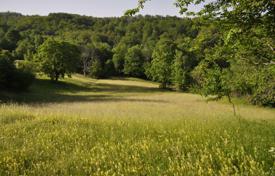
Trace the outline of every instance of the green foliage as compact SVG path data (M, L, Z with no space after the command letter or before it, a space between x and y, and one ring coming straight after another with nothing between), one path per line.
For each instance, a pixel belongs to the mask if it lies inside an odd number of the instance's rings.
M8 31L7 32L4 37L5 42L6 42L3 48L4 49L11 51L15 49L17 45L17 43L20 39L20 36L19 31L12 29L11 29Z
M125 56L124 72L127 76L128 75L136 77L142 77L144 74L144 69L143 65L144 61L144 57L142 53L141 46L140 48L139 44L128 49L128 51Z
M272 85L273 81L269 74L275 62L274 57L275 40L274 21L274 5L269 1L261 0L257 1L239 0L222 0L210 2L206 1L206 6L198 13L189 13L186 7L192 4L200 4L203 0L196 1L192 0L177 0L176 4L181 12L195 15L195 18L185 18L152 16L126 16L119 18L97 18L61 13L54 13L47 16L27 16L11 13L0 13L0 48L10 50L10 58L24 60L19 64L23 67L32 67L33 57L38 52L38 48L46 38L54 38L61 41L66 41L76 44L82 55L74 65L73 71L99 78L105 78L113 76L135 76L161 82L161 86L169 86L186 91L193 90L194 84L199 88L195 91L205 95L212 95L219 97L228 95L247 98L253 104L272 106L272 101L273 88L265 85ZM161 42L165 36L171 40L174 44L166 44L166 48L176 46L174 56L169 59L162 59L167 51L163 51L156 44ZM137 57L139 52L128 52L136 45L140 46L142 57ZM146 1L141 0L138 8L131 12L132 15L141 9ZM51 69L49 64L47 70ZM215 78L210 79L211 75ZM264 85L263 80L267 81ZM47 74L52 77L56 76ZM264 96L267 94L272 96Z
M6 55L2 53L0 55L0 89L13 90L22 91L28 89L28 88L32 83L34 79L34 75L26 69L16 69L16 68L11 60L10 58L9 60L9 55Z
M183 175L274 175L274 109L244 106L239 106L242 118L238 120L231 115L231 109L227 103L213 102L206 103L199 95L171 93L157 89L156 83L132 80L95 80L76 75L72 78L68 78L54 85L43 79L36 80L29 92L17 93L7 92L7 90L22 90L29 87L34 77L28 71L33 69L37 63L39 69L55 81L78 70L95 78L103 78L116 75L141 77L145 74L149 79L159 82L162 89L172 85L181 90L189 90L194 84L202 95L217 98L228 97L231 103L231 96L246 97L252 104L275 107L275 25L274 0L176 0L176 6L180 8L180 12L197 16L190 18L140 16L116 18L97 18L61 13L55 13L48 16L25 16L14 13L0 13L0 127L0 175ZM205 7L198 13L188 12L188 5L206 3ZM125 13L132 16L139 12L148 0L139 0L138 7ZM2 103L6 99L17 103ZM56 38L46 40L43 44L44 38ZM35 106L42 103L47 106ZM15 58L22 60L14 62Z
M12 62L13 61L11 61L6 57L2 55L0 57L0 87L2 88L9 87L10 81L11 83L11 78L14 72L15 68L15 67Z
M37 35L33 35L35 36L27 36L29 37L22 40L20 40L17 44L17 48L14 50L15 56L18 60L29 59L28 56L35 53L40 45L42 44L44 40L41 36Z
M8 61L13 62L14 60L14 58L11 52L7 50L1 50L0 48L0 57L3 58L7 59Z
M186 70L185 72L184 68L183 64L184 66L183 60L179 53L176 53L176 57L173 64L173 72L172 77L173 75L173 81L175 84L177 90L186 90L186 84L187 86L186 81L187 81L186 78L187 74L186 76Z
M259 72L256 73L258 73L257 77L258 77L257 85L255 86L256 88L257 89L253 91L253 95L252 96L251 101L253 104L262 105L266 106L275 107L275 65L271 65L270 67L263 69Z
M274 92L273 85L274 80L273 76L269 76L269 70L274 64L275 25L274 21L275 15L274 11L275 6L273 1L259 0L217 0L213 1L197 0L177 0L175 4L179 9L182 14L191 15L197 17L192 19L196 24L195 28L199 29L198 34L193 40L192 45L188 46L190 51L194 51L197 59L201 60L199 66L193 71L195 79L199 85L199 92L205 95L215 95L218 97L235 95L240 96L249 96L252 102L255 104L274 106L274 100L273 96ZM173 72L174 82L177 88L182 88L184 83L185 76L183 60L176 57L174 61L174 68ZM133 15L139 12L143 8L145 3L150 0L143 0L138 2L137 8L127 11L126 15ZM204 2L205 6L198 12L191 12L189 6L192 5L200 5ZM146 26L146 29L150 31L150 27ZM267 81L264 85L262 80ZM190 71L194 70L194 67L189 70ZM149 73L148 68L145 72ZM169 33L173 33L171 30Z
M29 71L20 69L16 69L13 74L11 78L11 82L8 87L9 87L16 90L21 91L27 90L31 85L33 82L35 78L35 76Z
M231 93L230 85L229 87L230 82L228 82L230 76L230 72L226 69L222 69L217 65L213 63L201 63L201 65L195 69L193 73L199 84L201 93L205 96L213 96L217 95L218 97L216 98L221 98L224 96L229 96Z
M31 73L39 72L39 71L36 67L37 65L31 60L16 60L15 63L16 68L22 70L26 71L27 72L33 72Z
M112 60L114 64L114 66L116 70L119 74L122 74L124 69L125 56L127 52L127 48L126 45L122 44L118 45L113 49L113 51L114 54Z
M214 53L210 53L206 55L206 59L200 62L199 66L195 68L194 72L193 70L193 75L195 79L196 79L202 94L206 96L213 96L217 95L217 98L223 98L221 97L226 96L228 97L232 95L233 88L232 82L234 81L232 78L232 72L230 69L230 64L228 60L229 52L227 48L219 47L221 48L217 47L211 51Z
M144 8L144 5L146 1L149 1L147 0L138 0L138 6L137 7L126 11L125 14L125 15L132 16L139 12L140 10Z
M41 71L51 78L53 80L58 81L59 77L64 77L66 73L69 76L76 70L76 66L78 63L80 55L78 48L74 45L67 42L52 40L54 39L47 39L38 49L38 51L35 57L35 60L39 67Z
M181 43L179 44L178 44L174 62L173 63L173 67L172 72L173 82L175 85L177 90L182 90L186 91L192 87L194 82L194 81L191 75L191 71L198 65L198 59L196 55L195 55L193 51L190 51L191 46L190 45L190 38L186 38L177 42Z
M167 39L164 35L157 44L152 56L153 58L150 69L149 73L151 78L155 81L160 82L160 88L167 88L168 85L171 84L172 78L172 63L174 59L175 55L175 44L168 37Z
M92 60L92 61L90 69L90 76L94 78L101 78L103 77L104 69L102 64L100 60L96 58L97 59Z
M105 65L104 68L104 72L105 76L110 77L117 74L116 73L116 72L113 61L109 59L109 60L106 61L104 65Z
M112 58L112 52L110 46L106 43L98 42L100 43L94 43L90 45L89 45L90 47L89 51L91 52L90 55L89 67L90 67L89 73L91 77L98 78L103 78L109 76L108 74L112 72L111 70L107 70L109 69L113 69L110 67L111 62L109 60L113 59ZM109 65L106 64L108 63ZM110 68L107 68L108 67Z
M88 44L86 45L82 45L80 46L81 58L81 66L84 77L85 76L89 73L89 70L91 66L91 62L92 60L95 56L95 46L92 44Z

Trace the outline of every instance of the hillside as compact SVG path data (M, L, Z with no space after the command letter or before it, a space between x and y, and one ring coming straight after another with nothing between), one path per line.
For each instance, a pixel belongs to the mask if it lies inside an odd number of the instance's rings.
M7 102L0 104L0 175L138 175L180 175L184 172L188 175L229 175L233 173L240 175L274 175L275 117L275 110L271 109L239 104L237 110L238 118L233 116L231 105L223 102L206 102L204 98L198 95L159 90L157 84L139 79L119 79L99 80L87 78L76 74L72 78L67 78L58 83L53 83L49 80L44 78L39 79L30 87L30 91L16 94L12 93L1 92L2 101Z
M154 16L147 15L125 16L114 18L98 18L65 13L51 13L46 16L28 16L10 12L0 13L0 76L0 89L27 89L32 82L32 74L41 72L53 79L57 80L65 75L76 73L85 75L95 78L107 78L119 76L124 77L135 77L158 82L161 88L167 88L174 87L179 90L190 92L194 89L204 95L208 96L245 98L251 104L269 107L275 107L275 97L274 32L272 11L269 7L270 3L265 0L266 5L245 6L244 13L229 14L232 18L226 19L220 18L205 19L200 17L188 18ZM254 8L264 12L270 11L270 13L262 14L252 13L244 14ZM242 24L242 21L247 21L246 17L251 17L252 24ZM259 23L252 23L257 20L261 19ZM261 6L266 8L264 11Z

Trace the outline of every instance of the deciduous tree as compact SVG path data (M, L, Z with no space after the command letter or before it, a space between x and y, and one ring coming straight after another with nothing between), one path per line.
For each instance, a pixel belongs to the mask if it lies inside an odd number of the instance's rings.
M80 52L78 48L74 45L67 42L61 41L57 41L53 39L47 39L38 49L38 51L35 60L39 66L40 70L51 78L51 80L58 81L59 77L63 77L66 75L70 76L76 69L80 59Z

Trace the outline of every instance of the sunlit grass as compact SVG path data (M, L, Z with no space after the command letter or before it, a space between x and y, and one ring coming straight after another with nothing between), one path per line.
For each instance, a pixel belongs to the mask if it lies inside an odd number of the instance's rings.
M39 80L28 93L12 94L5 94L4 102L0 107L0 175L138 175L274 175L274 153L270 152L271 147L275 147L275 110L239 104L237 113L241 116L241 120L233 116L231 105L224 102L207 102L199 95L172 92L159 90L157 84L136 79L112 80L95 80L76 75L72 79L65 79L62 83L56 84L44 79Z

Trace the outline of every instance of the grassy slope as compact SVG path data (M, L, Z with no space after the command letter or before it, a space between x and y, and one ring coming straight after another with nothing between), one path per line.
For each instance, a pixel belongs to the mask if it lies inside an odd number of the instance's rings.
M20 103L7 103L0 105L0 175L16 175L20 174L35 175L110 175L114 173L118 175L183 175L230 175L234 174L253 175L274 175L274 153L269 151L275 144L275 110L243 105L238 105L238 112L241 116L241 122L235 117L229 104L217 102L207 102L197 95L160 91L156 84L135 79L117 80L94 80L76 76L55 85L49 81L44 79L38 80L28 93L15 94L1 93L3 100L13 99Z

